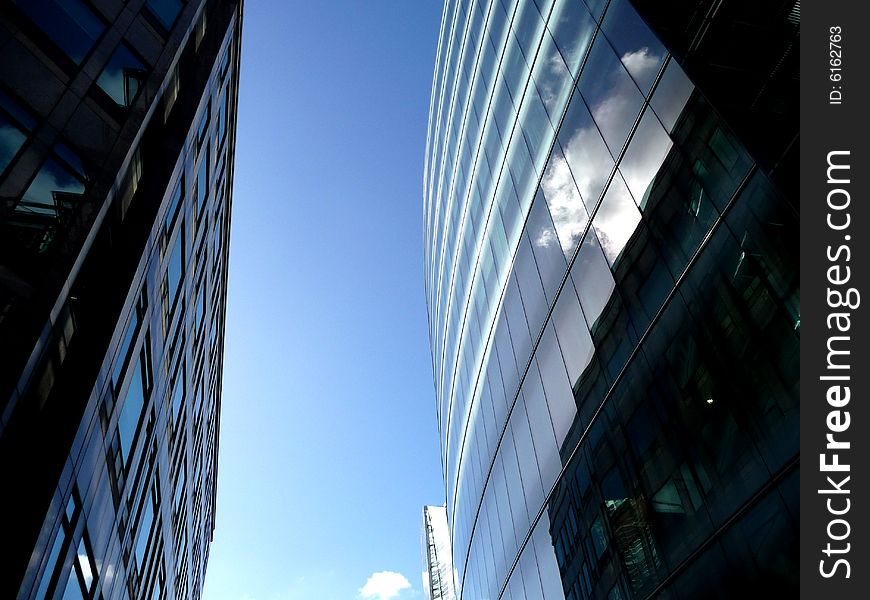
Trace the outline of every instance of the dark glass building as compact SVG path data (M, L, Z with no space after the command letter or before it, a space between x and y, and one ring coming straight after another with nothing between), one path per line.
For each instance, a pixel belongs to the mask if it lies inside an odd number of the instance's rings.
M446 0L433 79L424 176L424 271L445 489L458 597L465 599L696 598L789 597L797 593L799 443L799 309L797 179L800 2L725 0Z
M0 5L0 481L3 522L0 597L39 600L200 598L214 523L223 346L242 5L241 0L11 0Z

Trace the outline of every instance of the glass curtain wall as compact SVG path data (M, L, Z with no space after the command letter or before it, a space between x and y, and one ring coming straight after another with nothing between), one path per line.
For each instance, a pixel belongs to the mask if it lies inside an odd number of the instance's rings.
M798 214L627 0L461 0L446 2L434 75L424 180L424 271L447 508L459 598L727 598L749 587L786 593L797 589L798 374L799 339Z

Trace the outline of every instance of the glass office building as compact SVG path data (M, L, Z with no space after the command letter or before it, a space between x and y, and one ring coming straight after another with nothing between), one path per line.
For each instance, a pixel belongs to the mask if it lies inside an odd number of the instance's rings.
M446 510L445 506L424 506L423 510L422 531L421 537L423 562L424 591L428 600L456 600L454 585L454 577Z
M744 593L785 597L797 591L799 356L800 334L797 195L799 2L603 0L446 0L439 36L428 125L424 179L424 272L446 503L459 599L732 598Z
M200 598L214 524L228 251L234 156L242 3L238 0L13 0L0 6L0 398L0 502L4 516L0 597L34 600Z

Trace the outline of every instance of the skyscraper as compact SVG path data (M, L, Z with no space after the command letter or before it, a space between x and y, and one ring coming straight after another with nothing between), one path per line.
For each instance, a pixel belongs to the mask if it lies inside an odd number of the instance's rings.
M424 273L448 519L459 598L732 598L743 592L788 596L797 590L799 309L797 179L799 2L572 0L447 0L443 15L433 79L424 176Z
M214 524L228 250L234 156L242 2L235 0L15 0L0 7L0 197L0 477L3 530L1 597L26 599L199 598Z
M454 578L446 511L445 506L424 506L423 510L422 533L421 537L424 562L424 585L428 600L455 600Z

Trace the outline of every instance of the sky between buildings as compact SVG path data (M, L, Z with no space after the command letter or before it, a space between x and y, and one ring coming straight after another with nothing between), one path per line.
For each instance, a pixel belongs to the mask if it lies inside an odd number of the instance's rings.
M218 479L217 522L205 586L205 600L375 600L424 598L421 582L420 529L422 506L443 500L422 271L422 172L430 89L442 4L433 0L247 1L245 5Z

